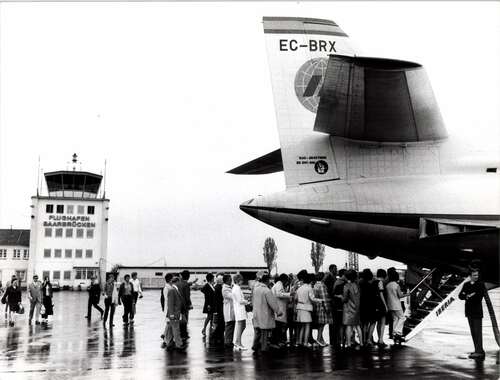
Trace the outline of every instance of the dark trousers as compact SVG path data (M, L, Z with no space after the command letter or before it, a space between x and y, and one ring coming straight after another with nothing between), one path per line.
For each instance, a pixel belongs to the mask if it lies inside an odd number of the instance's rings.
M189 309L182 314L182 318L180 322L180 330L181 338L184 339L188 338L189 337L187 328L189 316Z
M213 331L211 331L210 339L210 343L216 345L222 344L224 340L225 323L222 312L218 312L213 314L213 325L214 323Z
M136 313L136 306L138 298L139 293L137 292L132 292L133 302L133 306L132 315L130 319L133 320Z
M122 301L124 308L124 313L122 318L124 323L128 323L129 319L133 321L133 296L131 295L124 295L126 296L122 296Z
M281 344L285 344L287 339L286 334L287 328L287 324L283 322L275 320L276 326L272 333L272 338L271 340L273 344L277 345Z
M227 345L232 345L233 343L234 334L235 326L236 322L234 321L227 321L229 322L225 322L224 337L224 344Z
M106 323L109 314L110 320L110 326L114 325L113 324L113 321L116 304L112 303L112 299L111 297L107 297L104 302L105 306L104 319L104 323Z
M343 311L341 310L336 310L334 313L334 325L332 329L333 331L333 338L331 342L333 342L333 345L337 348L341 347L343 342L343 337L344 331L342 322L343 316Z
M482 341L482 318L474 318L468 317L468 320L473 341L475 349L475 353L479 353L484 354L484 351Z
M98 305L98 300L95 299L91 297L89 297L88 304L88 311L87 315L89 320L91 319L92 306L98 310L101 314L101 317L104 312L102 308Z
M269 349L270 340L272 333L273 329L262 329L255 327L254 328L254 339L252 349L255 351L260 350L264 352L268 351Z

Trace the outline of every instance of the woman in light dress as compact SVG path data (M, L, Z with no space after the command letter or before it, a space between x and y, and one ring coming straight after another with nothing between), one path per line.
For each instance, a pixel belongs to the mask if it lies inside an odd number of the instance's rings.
M241 341L242 334L246 327L247 312L245 307L248 303L245 299L243 293L241 289L241 285L243 282L243 276L240 274L236 274L233 279L234 283L232 290L233 303L235 320L236 322L235 341L234 345L236 350L246 350Z
M315 277L314 274L309 273L304 276L303 284L298 289L295 296L297 314L296 321L300 325L297 343L305 347L311 347L311 345L308 341L310 336L311 330L313 303L321 302L322 300L315 297L311 283Z

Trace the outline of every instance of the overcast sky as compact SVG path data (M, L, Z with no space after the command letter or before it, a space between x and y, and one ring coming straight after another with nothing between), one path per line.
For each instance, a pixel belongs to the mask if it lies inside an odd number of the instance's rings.
M417 61L426 67L449 132L483 144L499 142L500 102L500 3L457 2L249 3L0 3L0 228L30 228L30 197L36 193L38 156L44 171L66 169L73 153L78 153L84 170L101 172L107 159L106 191L110 201L109 263L147 265L165 256L168 265L263 265L262 248L265 237L273 236L278 246L278 270L310 269L309 242L263 224L238 210L239 204L258 195L284 190L284 175L234 176L223 172L279 147L261 19L264 15L326 18L335 21L351 38L359 54ZM345 264L345 253L328 248L325 263ZM361 259L361 266L387 266L387 261Z

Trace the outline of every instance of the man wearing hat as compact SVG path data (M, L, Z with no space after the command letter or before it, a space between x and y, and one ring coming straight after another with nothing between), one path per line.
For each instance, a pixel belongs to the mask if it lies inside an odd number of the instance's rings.
M28 287L28 298L30 302L29 325L31 325L33 317L35 311L35 324L40 324L39 320L41 304L42 304L42 284L39 280L36 274L33 277L33 281Z

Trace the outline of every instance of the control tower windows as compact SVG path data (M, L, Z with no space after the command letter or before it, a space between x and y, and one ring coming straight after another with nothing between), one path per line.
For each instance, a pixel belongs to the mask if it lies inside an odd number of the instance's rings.
M86 256L86 258L92 258L93 254L93 251L91 249L87 249L85 252Z
M84 214L85 208L83 205L78 205L77 208L77 213L80 214Z
M84 236L84 229L80 228L76 229L76 237L79 238L83 238Z
M52 235L52 228L45 228L45 237L51 237Z
M86 237L89 238L93 238L94 236L94 230L92 229L87 229L86 233Z
M61 214L65 213L64 212L64 205L56 205L56 213Z
M87 214L92 215L94 215L95 211L95 206L88 206L87 209Z
M50 258L51 256L51 249L44 249L44 258Z
M54 257L57 258L61 258L62 256L62 250L60 249L55 249L54 252Z
M73 214L74 212L74 206L72 205L67 205L67 209L66 207L67 211L66 209L67 214Z
M63 229L61 228L56 228L55 231L55 237L62 237L63 235Z
M83 251L81 250L83 249L76 249L75 252L75 258L82 258Z
M73 229L71 228L67 228L66 231L66 238L72 238L73 236Z
M53 213L53 205L51 204L47 204L46 207L46 213Z

